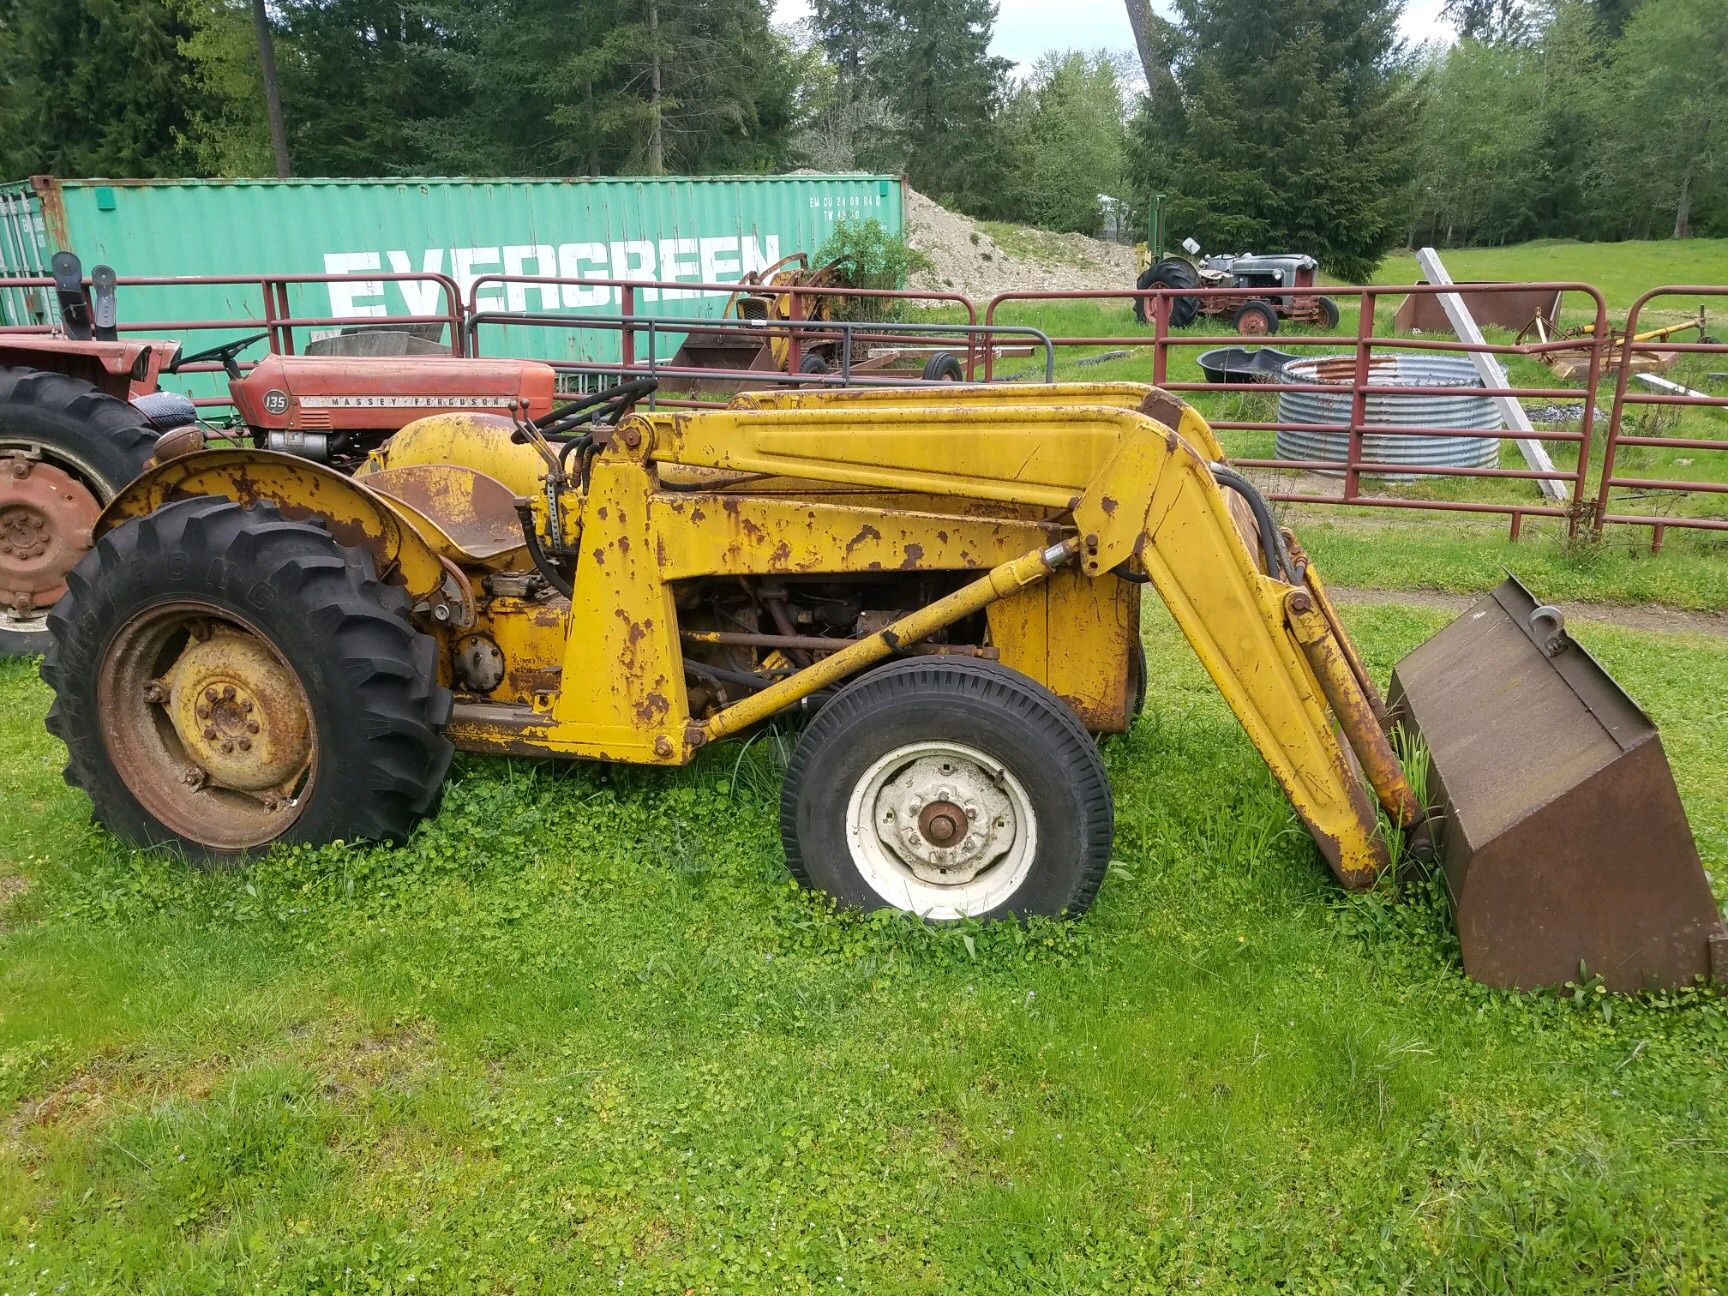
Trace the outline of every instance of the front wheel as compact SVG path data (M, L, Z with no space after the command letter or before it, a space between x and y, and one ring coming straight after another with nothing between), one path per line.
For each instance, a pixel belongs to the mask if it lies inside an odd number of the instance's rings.
M1240 306L1234 315L1234 328L1239 335L1255 337L1268 336L1277 332L1279 319L1276 309L1271 303L1257 299L1250 299Z
M787 775L781 806L782 835L789 869L801 883L829 892L845 905L865 909L891 907L936 920L1081 913L1090 905L1108 865L1113 826L1112 792L1096 746L1067 705L1027 677L990 663L920 658L876 669L843 688L803 733Z
M55 694L47 725L68 747L67 781L90 795L98 821L135 845L171 845L204 862L234 857L279 841L320 843L339 838L400 839L435 806L453 749L443 733L452 698L437 682L435 643L409 623L407 594L376 579L367 553L341 545L320 525L285 520L269 505L246 508L225 499L205 497L173 503L109 532L69 576L69 591L49 617L51 643L41 673Z

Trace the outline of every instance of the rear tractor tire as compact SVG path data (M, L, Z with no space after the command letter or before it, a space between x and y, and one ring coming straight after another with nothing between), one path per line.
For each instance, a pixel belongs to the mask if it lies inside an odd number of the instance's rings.
M84 381L56 373L23 368L0 368L0 656L39 654L47 649L47 612L64 592L66 575L89 550L90 530L104 505L140 474L153 451L158 432L139 410Z
M227 860L278 842L322 843L339 838L401 840L436 805L453 750L443 733L453 699L437 682L435 642L410 624L407 594L377 580L367 553L339 545L320 524L286 520L269 504L247 509L225 499L204 497L174 503L108 532L69 576L69 592L50 615L51 644L41 672L55 694L47 725L68 747L67 781L90 795L98 821L132 844L175 846L200 863Z
M1168 257L1151 266L1141 274L1136 284L1138 289L1169 288L1196 290L1199 286L1199 277L1192 264L1179 257ZM1184 328L1193 323L1199 313L1200 301L1197 296L1180 296L1172 299L1169 312L1169 325L1175 328ZM1149 299L1136 297L1134 301L1134 314L1137 321L1143 324L1152 322Z
M798 882L829 892L846 906L864 909L895 908L938 921L1082 913L1091 903L1108 866L1114 819L1110 785L1096 745L1066 704L1025 676L989 662L919 657L879 668L846 685L817 715L799 740L782 793L781 826L788 867Z

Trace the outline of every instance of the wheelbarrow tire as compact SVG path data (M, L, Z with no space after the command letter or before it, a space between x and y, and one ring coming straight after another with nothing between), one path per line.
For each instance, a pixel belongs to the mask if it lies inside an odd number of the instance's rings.
M960 382L965 380L964 366L952 352L942 351L929 356L921 375L924 381Z
M138 409L83 380L52 371L0 367L0 458L19 450L73 479L68 488L88 493L88 509L100 508L140 474L153 451L158 432ZM14 616L9 607L0 607L0 656L36 655L48 648L47 607L56 592L51 587L39 595L40 610ZM8 481L0 481L0 511L6 510Z
M378 580L369 553L340 544L316 521L288 521L268 503L248 508L223 498L201 497L173 503L105 534L69 577L69 591L50 615L51 642L41 673L55 693L47 727L68 746L65 780L90 795L97 820L133 844L175 848L197 863L222 863L279 842L323 843L338 839L401 840L437 806L454 749L444 733L453 698L437 681L437 644L411 624L406 591ZM246 760L278 760L283 776L248 784Z
M897 908L939 921L1078 914L1090 906L1108 866L1113 827L1112 793L1096 744L1067 705L1031 679L994 663L954 658L914 658L875 669L842 688L803 732L788 770L781 800L781 828L788 869L802 885L826 891L848 908Z

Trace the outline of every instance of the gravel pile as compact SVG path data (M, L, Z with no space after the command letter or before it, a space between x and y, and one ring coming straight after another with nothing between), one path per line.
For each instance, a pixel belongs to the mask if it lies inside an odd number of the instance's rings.
M909 286L917 290L957 292L977 302L1010 290L1131 289L1135 279L1134 248L1075 235L1026 230L1024 239L1016 239L1017 254L1008 253L970 217L947 210L925 196L908 189L906 219L909 244L930 259L933 269L913 275Z

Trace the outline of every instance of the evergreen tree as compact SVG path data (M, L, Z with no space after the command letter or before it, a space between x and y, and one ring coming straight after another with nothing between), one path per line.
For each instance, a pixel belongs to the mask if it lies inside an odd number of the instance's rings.
M998 172L993 127L1010 62L987 54L997 12L993 0L885 0L885 13L891 27L873 75L896 116L899 149L909 181L920 190L964 207L975 207L986 198Z
M192 32L173 6L158 0L0 0L0 175L11 178L39 172L71 176L149 177L176 174L192 164L185 137L194 90L180 45Z
M1349 280L1364 278L1403 232L1409 170L1405 149L1411 126L1408 81L1395 25L1401 0L1285 0L1271 7L1253 0L1177 0L1177 55L1172 84L1149 95L1139 134L1139 174L1149 188L1169 192L1172 228L1217 251L1286 250L1313 253L1330 273Z

